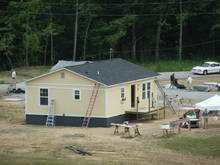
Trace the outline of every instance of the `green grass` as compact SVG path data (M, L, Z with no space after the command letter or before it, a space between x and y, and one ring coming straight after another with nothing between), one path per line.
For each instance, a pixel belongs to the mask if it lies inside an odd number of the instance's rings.
M18 77L29 79L33 77L33 75L29 73L30 74L22 73L18 73L17 76L20 76Z
M16 82L22 82L28 79L30 79L34 77L38 76L47 72L48 72L48 70L52 67L50 66L31 66L27 67L23 67L15 68L17 76L16 74ZM4 84L13 82L12 81L11 76L11 70L7 71L0 71L0 84Z
M170 61L159 61L154 63L150 62L152 63L139 63L140 65L156 72L166 72L183 71L190 71L192 68L193 67L201 64L203 61L199 61L198 60L196 61L186 60L179 62L181 61L174 61L168 60Z
M184 152L189 153L195 155L201 155L209 157L216 157L220 158L220 139L219 137L209 138L205 139L184 137L185 138L179 138L171 139L165 142L164 142L163 146L172 150L174 150L180 152Z
M215 61L220 62L220 58L215 58L217 59L204 59L190 60L186 60L178 61L177 59L175 60L162 60L154 62L150 61L141 61L141 62L133 60L128 60L131 61L133 63L137 64L153 71L158 72L168 72L185 71L189 71L193 68L192 67L200 65L204 62L207 61Z

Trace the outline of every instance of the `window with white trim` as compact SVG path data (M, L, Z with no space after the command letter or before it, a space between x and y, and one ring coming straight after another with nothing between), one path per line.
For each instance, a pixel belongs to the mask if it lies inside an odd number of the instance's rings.
M147 96L148 100L150 97L151 87L151 83L149 81L147 84Z
M125 89L126 88L122 87L120 89L120 96L121 100L125 99Z
M81 99L81 89L73 89L73 100L76 101L80 101Z
M125 93L125 89L126 88L122 87L120 89L120 97L121 105L124 105L124 102L126 98Z
M49 99L49 90L46 88L40 88L40 96L39 94L40 100L40 105L43 106L48 106L48 101L49 103L48 99L49 101L48 97Z
M145 100L146 98L146 83L142 83L142 100Z

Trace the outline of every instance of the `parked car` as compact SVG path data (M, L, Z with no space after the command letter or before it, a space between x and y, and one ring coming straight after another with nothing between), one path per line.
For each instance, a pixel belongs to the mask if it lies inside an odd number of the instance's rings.
M216 62L205 62L199 66L193 67L191 71L192 73L197 74L201 74L206 75L210 73L220 73L220 63Z

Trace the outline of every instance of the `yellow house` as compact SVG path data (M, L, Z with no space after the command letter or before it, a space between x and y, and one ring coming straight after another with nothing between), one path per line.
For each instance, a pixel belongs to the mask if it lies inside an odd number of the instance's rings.
M37 124L44 125L46 122L51 104L51 100L55 101L54 109L55 125L74 126L81 126L86 113L90 106L91 112L89 126L95 126L108 127L111 122L120 123L128 119L126 113L127 111L136 112L137 108L148 110L148 107L153 106L152 100L156 97L156 86L154 82L158 74L125 60L118 58L110 60L98 61L75 66L69 66L45 74L26 81L25 105L26 123L29 124ZM92 94L96 88L97 92L97 97Z

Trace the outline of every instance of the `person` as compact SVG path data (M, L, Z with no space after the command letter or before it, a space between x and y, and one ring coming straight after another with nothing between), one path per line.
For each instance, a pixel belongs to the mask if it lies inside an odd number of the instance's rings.
M188 89L191 90L192 88L192 78L189 74L188 76L187 82L188 84Z
M204 122L203 128L206 129L208 129L208 112L206 108L205 110L202 114L202 115Z
M17 82L15 81L16 77L16 71L14 69L12 72L12 79L13 83Z
M175 78L174 73L172 73L170 77L170 79L171 87L175 86L174 82Z
M198 109L195 110L196 118L199 119L200 117L200 110Z

